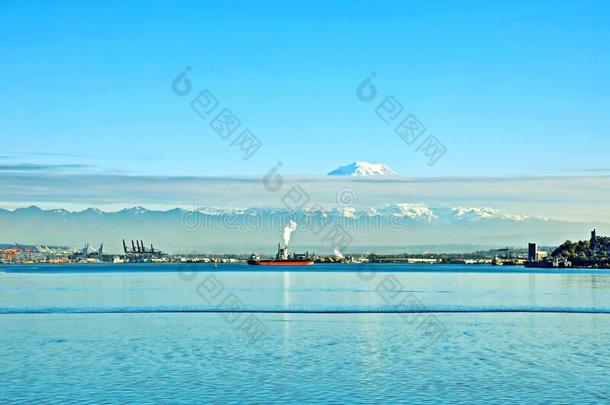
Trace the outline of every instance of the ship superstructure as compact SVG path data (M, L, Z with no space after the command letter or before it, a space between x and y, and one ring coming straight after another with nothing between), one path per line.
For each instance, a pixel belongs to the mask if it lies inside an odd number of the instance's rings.
M248 261L247 261L249 265L293 266L312 265L314 264L313 258L314 254L310 255L308 251L304 254L299 254L293 253L291 257L289 253L286 245L278 244L278 249L274 259L261 259L259 255L254 252Z

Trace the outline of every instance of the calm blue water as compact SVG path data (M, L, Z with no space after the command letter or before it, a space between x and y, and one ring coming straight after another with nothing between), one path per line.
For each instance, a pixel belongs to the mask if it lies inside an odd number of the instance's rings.
M67 266L0 266L0 402L167 403L509 403L609 403L610 375L610 272L581 270L531 273L522 268L421 265L315 266L315 272L256 272L244 265L172 265L75 265Z

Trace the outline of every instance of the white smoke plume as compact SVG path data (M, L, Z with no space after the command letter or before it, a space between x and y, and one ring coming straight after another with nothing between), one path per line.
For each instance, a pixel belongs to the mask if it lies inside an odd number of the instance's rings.
M344 258L344 255L340 252L341 251L337 248L334 249L334 254L337 258L342 259Z
M285 227L283 231L283 236L284 246L288 246L289 243L291 238L291 234L297 229L297 223L291 220L290 221Z

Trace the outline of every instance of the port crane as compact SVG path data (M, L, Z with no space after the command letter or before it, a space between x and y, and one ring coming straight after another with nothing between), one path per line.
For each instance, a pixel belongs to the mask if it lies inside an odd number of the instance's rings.
M35 245L36 250L40 253L46 255L59 255L63 254L62 249L50 248L49 246L45 245Z
M32 251L30 249L25 247L21 245L16 242L14 242L15 247L20 251L24 253L28 253Z
M131 240L131 249L129 249L124 239L122 240L124 252L126 254L151 254L153 255L162 253L160 251L155 249L151 242L150 249L146 248L142 240L137 241Z
M89 255L100 258L103 254L103 243L101 243L99 248L96 250L91 250L91 252L90 253L91 245L88 243L86 243L83 248L82 250L75 252L75 257L85 258L89 257Z
M18 254L21 254L23 259L29 259L31 256L32 250L27 247L25 247L21 245L16 242L14 242L15 247L18 252L21 252Z

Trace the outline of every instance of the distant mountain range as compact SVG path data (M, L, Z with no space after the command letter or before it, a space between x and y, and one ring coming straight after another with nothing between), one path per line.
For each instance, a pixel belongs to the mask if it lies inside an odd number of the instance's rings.
M403 203L371 208L338 207L327 209L304 209L293 212L287 209L258 208L246 209L222 209L203 207L193 211L176 208L164 212L135 207L107 213L94 208L73 212L61 209L43 210L35 206L13 210L0 210L0 244L13 242L58 245L81 246L87 242L96 245L103 242L109 251L120 252L122 239L138 239L168 252L248 253L254 251L271 254L281 239L282 229L292 219L299 225L291 243L291 249L330 254L338 246L345 252L396 252L426 250L440 252L461 251L508 246L525 246L529 240L548 245L558 245L567 239L578 239L587 235L593 224L568 222L507 213L492 208L436 207Z
M356 161L356 162L340 167L327 174L330 176L387 176L396 175L396 173L389 167L387 165L375 163L371 163L364 161Z

